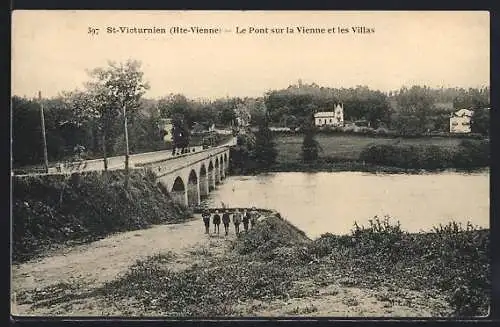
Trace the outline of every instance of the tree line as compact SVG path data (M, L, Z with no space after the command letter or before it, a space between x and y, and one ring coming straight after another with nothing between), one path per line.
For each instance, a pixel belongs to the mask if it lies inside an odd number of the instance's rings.
M168 94L158 99L150 99L143 97L149 87L138 61L130 60L124 63L111 62L105 67L100 67L89 71L89 79L82 90L65 91L53 98L39 100L16 96L12 96L13 132L13 163L15 167L41 164L43 156L40 119L40 104L44 106L48 154L49 161L73 160L75 155L82 154L78 149L84 149L84 159L98 158L124 154L125 148L124 126L125 114L127 119L130 152L135 153L162 150L170 147L163 140L164 132L161 125L162 118L171 118L175 129L174 135L182 135L182 139L174 138L174 142L184 145L190 143L190 131L195 123L200 123L206 127L213 125L234 126L238 124L238 117L251 116L251 124L261 126L278 125L292 127L303 127L311 133L309 125L312 121L312 114L316 111L330 110L337 103L343 103L345 121L367 120L373 128L384 126L404 133L431 130L448 130L450 112L458 108L476 108L473 119L473 131L485 134L489 134L489 111L480 109L490 106L489 88L475 89L452 88L432 89L428 87L415 86L386 93L363 86L352 88L329 88L316 85L290 85L287 89L269 91L261 97L229 97L212 100L190 99L181 94Z
M130 153L137 153L169 149L172 144L165 143L163 139L165 132L162 125L162 118L171 118L174 126L174 143L182 147L190 143L190 131L195 123L200 123L206 127L213 125L228 126L237 124L236 117L238 112L260 111L264 112L262 99L244 98L224 98L208 101L188 99L183 94L168 94L156 100L143 97L150 85L145 81L140 62L133 60L122 63L109 62L106 67L98 67L88 72L89 78L82 89L63 91L57 97L37 99L17 96L11 97L13 137L13 166L18 167L42 164L43 160L43 149L40 110L43 105L48 155L49 161L57 161L99 158L125 154L124 119L126 114Z
M427 86L421 86L403 87L398 90L385 93L378 90L373 90L366 86L358 86L354 88L335 88L321 87L313 83L309 85L300 83L296 85L290 85L287 89L268 91L265 96L265 103L271 123L294 128L307 125L315 111L332 111L335 104L340 103L344 104L344 120L349 121L365 120L372 128L385 127L404 133L421 133L427 131L448 131L450 114L454 111L463 108L475 110L475 132L488 134L489 111L485 109L490 106L490 87L476 88L444 88L434 89Z

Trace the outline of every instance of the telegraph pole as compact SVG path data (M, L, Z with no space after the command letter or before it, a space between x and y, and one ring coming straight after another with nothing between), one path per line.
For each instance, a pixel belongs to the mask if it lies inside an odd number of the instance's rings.
M43 144L44 162L45 172L48 173L48 157L47 148L46 137L45 126L44 115L43 104L41 96L41 91L39 91L38 96L40 107L41 122L42 136Z
M129 146L128 133L127 120L126 107L124 102L123 105L124 125L125 145L126 145L125 162L125 186L128 187L129 177Z

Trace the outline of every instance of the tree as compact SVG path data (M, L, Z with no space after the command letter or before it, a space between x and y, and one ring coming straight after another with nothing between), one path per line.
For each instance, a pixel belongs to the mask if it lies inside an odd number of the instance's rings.
M253 152L253 158L255 162L258 169L268 168L276 162L277 152L272 132L269 128L268 119L264 119L259 126L255 136L255 148Z
M411 122L411 128L416 130L416 132L424 132L427 125L428 119L434 111L434 104L435 100L429 87L413 86L409 89L402 87L396 98L396 99L401 112L401 116L406 116L406 121ZM410 117L416 117L417 126L412 126L416 121Z
M41 135L40 105L39 101L13 96L12 101L13 146L14 166L21 166L40 163L43 158L43 147ZM49 160L60 160L69 154L73 154L74 147L84 141L84 130L74 121L72 109L67 104L65 98L59 96L51 99L42 99L44 107L44 117L48 156Z
M317 160L320 148L319 144L315 138L316 130L314 125L310 122L304 126L304 137L302 147L302 158L304 162L311 162Z
M250 132L245 134L239 134L237 137L237 142L236 146L230 148L230 159L231 169L239 173L241 172L246 173L248 170L253 168L252 166L251 153L253 153L255 146L255 138Z
M88 73L94 79L86 85L93 97L94 102L91 110L95 113L98 118L98 125L101 131L103 140L103 153L104 157L105 171L107 170L107 150L109 139L115 136L111 132L121 115L124 123L124 131L125 141L128 150L128 137L127 122L136 112L139 108L141 98L147 89L149 89L149 84L143 80L143 73L140 69L141 65L140 61L130 60L119 64L110 61L107 68L96 68ZM129 155L127 150L125 155L126 185L128 185L128 177Z
M490 115L489 109L485 108L481 108L475 110L472 116L471 123L471 131L475 133L479 133L485 135L489 135Z
M230 107L229 104L226 104L220 113L219 119L222 125L230 125L231 123L235 123L236 119L236 114L234 110L234 108Z
M12 134L13 142L12 146L13 162L13 166L22 166L32 164L36 164L40 162L43 155L42 151L43 147L41 136L40 113L39 105L34 101L16 96L12 96Z
M93 95L89 92L74 90L75 91L62 92L62 97L66 107L68 108L71 113L67 120L63 122L63 126L68 130L74 129L79 133L79 137L73 140L69 143L73 145L83 145L88 150L90 150L95 153L99 153L99 139L96 121L99 115L95 109ZM69 141L70 137L66 135L65 139Z

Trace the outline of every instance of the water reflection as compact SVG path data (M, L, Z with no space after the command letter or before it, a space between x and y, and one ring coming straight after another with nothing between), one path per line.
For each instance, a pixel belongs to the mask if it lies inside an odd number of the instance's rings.
M465 224L468 220L482 227L489 227L489 173L464 174L448 172L444 173L419 175L391 174L373 174L356 172L314 173L272 173L249 177L236 176L227 178L210 197L207 201L210 207L219 206L223 202L229 206L254 206L279 210L289 220L302 229L311 237L317 237L326 232L338 234L349 233L355 220L366 225L369 219L376 215L381 217L387 215L400 220L402 227L409 231L429 230L440 223L447 224L451 219Z

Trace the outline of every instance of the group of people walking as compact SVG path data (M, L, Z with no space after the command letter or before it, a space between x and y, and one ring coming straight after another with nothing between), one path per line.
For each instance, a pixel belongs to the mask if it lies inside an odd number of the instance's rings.
M221 221L224 226L226 236L229 232L229 226L231 222L231 215L229 209L224 209L222 215L220 214L219 210L215 210L215 212L212 216L208 209L205 209L202 214L203 219L205 227L205 233L209 235L210 229L210 223L211 217L214 228L214 233L220 234L219 228L221 223ZM240 233L240 225L243 224L245 232L254 227L260 215L254 206L251 210L242 209L244 210L240 211L239 209L235 209L232 213L232 221L234 225L236 235Z

